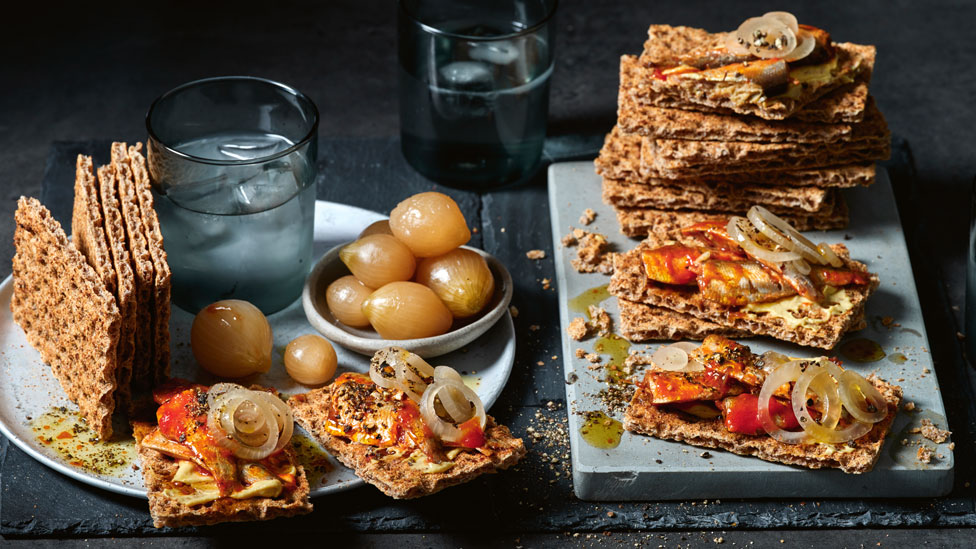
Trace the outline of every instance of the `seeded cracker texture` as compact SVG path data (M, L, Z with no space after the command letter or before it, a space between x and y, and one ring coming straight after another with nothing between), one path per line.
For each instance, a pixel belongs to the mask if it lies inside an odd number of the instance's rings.
M663 439L683 442L700 447L722 449L736 454L756 457L768 461L816 469L823 468L837 468L847 473L864 473L870 471L878 459L886 436L897 412L903 389L870 375L868 380L880 391L888 406L888 416L883 420L875 424L871 431L851 444L786 444L767 436L754 436L728 432L721 417L709 420L698 419L678 411L650 404L653 395L643 383L639 385L624 415L623 426L628 431Z
M742 141L816 143L847 141L850 137L852 124L846 122L831 124L798 120L793 117L786 120L764 120L760 118L702 112L650 106L639 103L632 93L645 70L635 56L623 55L620 64L620 83L618 97L618 123L622 131L653 138L676 139L687 139L701 141ZM839 90L806 106L810 110L824 109L821 104L832 100L847 90Z
M116 386L117 351L120 317L114 298L107 290L98 275L75 247L70 244L60 225L36 199L20 197L15 215L16 227L14 237L16 251L12 264L13 292L11 307L14 321L24 330L28 341L49 365L68 397L77 404L90 429L102 440L110 439L112 432L111 417L115 407L113 394Z
M689 73L664 79L654 78L654 68L672 66L676 57L709 43L718 43L726 33L711 34L701 29L663 25L651 25L639 62L646 70L634 95L643 103L663 107L751 115L770 120L780 120L799 112L804 114L805 119L822 122L859 121L863 111L863 104L854 103L848 111L833 112L830 118L817 111L806 111L803 107L830 92L859 80L869 81L876 54L875 47L846 43L833 43L837 53L837 65L829 80L803 87L796 98L784 96L767 96L759 85L750 80L733 76L715 81L704 80L698 73Z
M331 436L324 428L330 405L331 385L305 393L294 396L289 399L296 421L330 453L346 466L354 470L357 476L376 487L385 494L396 499L410 499L429 495L451 486L467 482L481 475L505 469L516 464L527 453L522 439L513 437L507 427L495 423L494 418L488 416L485 431L488 447L493 450L490 457L477 452L467 451L457 455L453 468L441 473L423 473L407 464L406 458L382 459L373 456L374 447Z
M620 335L631 342L638 342L658 340L702 340L706 335L714 334L732 338L752 337L752 334L745 330L724 326L686 314L680 313L669 309L636 303L622 298L617 298L620 315Z
M177 461L158 451L141 445L142 440L156 426L143 422L134 422L133 426L144 482L146 487L153 524L155 528L209 525L225 522L257 521L306 514L312 511L312 504L308 501L309 487L305 472L290 448L284 450L296 467L297 487L282 498L272 498L262 497L239 500L226 497L191 507L165 496L165 490L176 486L171 481L177 470Z
M630 184L663 185L705 185L714 186L719 184L732 185L813 187L832 187L845 188L857 186L868 186L874 182L876 174L874 163L844 165L779 171L730 172L719 175L695 176L674 173L664 174L652 171L650 165L644 166L641 161L642 136L624 132L616 125L607 136L599 155L594 162L597 173L605 178L620 180Z
M729 213L745 215L748 209L732 212L720 212L689 210L665 210L653 208L624 208L614 207L622 233L630 237L652 237L662 240L679 240L679 229L700 222L720 218L727 220ZM825 213L814 213L798 212L777 214L799 231L839 229L847 226L849 221L848 209L842 197L837 197L833 210Z
M649 280L644 270L641 254L644 249L656 247L661 242L650 237L634 250L615 256L614 272L607 290L614 296L631 301L664 308L708 321L722 326L795 343L829 350L833 348L846 333L863 326L863 311L867 299L880 283L876 274L869 273L870 283L866 286L849 286L845 288L852 304L851 309L815 326L800 326L792 329L780 318L763 313L740 311L741 314L731 317L729 308L703 298L696 287L679 287L661 284ZM867 272L867 267L863 264L850 259L847 248L841 244L835 244L830 247L844 262L846 268Z
M104 219L105 231L117 282L116 300L121 317L118 353L119 369L121 373L118 377L119 389L132 404L131 392L133 369L135 354L136 310L135 279L130 259L122 214L119 203L114 170L109 166L103 166L98 169L99 192Z
M135 280L136 310L135 341L135 354L132 380L134 392L140 392L150 388L154 381L153 301L154 269L152 257L149 252L133 176L128 159L128 151L125 143L113 142L111 149L111 165L115 174L119 198Z
M153 302L154 307L152 315L153 323L154 357L154 384L160 384L170 376L170 340L169 325L171 313L171 273L160 227L150 186L150 181L144 157L141 153L142 143L128 147L129 161L133 175L136 193L139 203L139 209L146 235L147 247L151 257L154 269Z
M797 210L814 213L833 210L835 202L838 198L836 189L826 189L815 187L784 187L718 184L714 185L687 184L673 185L658 185L628 184L623 181L603 178L602 197L604 202L616 207L630 208L681 209L721 211L746 211L753 205L762 205L774 213L785 213Z
M641 153L641 166L643 171L660 174L668 178L716 176L732 172L747 172L792 171L798 169L835 165L862 164L887 159L890 155L890 133L882 115L872 104L863 122L855 125L850 140L844 142L811 144L793 143L758 143L735 141L696 141L677 139L656 139L648 137L642 138Z
M76 161L76 172L72 218L72 243L79 250L101 279L107 291L113 295L121 314L124 308L125 291L131 293L131 288L119 284L118 278L108 240L98 184L96 180L91 157L79 154ZM121 408L127 406L130 400L131 359L132 355L131 342L127 342L123 336L124 328L120 327L119 343L117 347L117 356L115 406ZM122 314L124 325L126 315Z

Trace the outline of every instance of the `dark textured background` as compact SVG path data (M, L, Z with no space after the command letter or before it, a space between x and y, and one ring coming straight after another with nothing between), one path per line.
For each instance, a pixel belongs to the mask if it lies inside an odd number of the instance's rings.
M557 67L553 77L549 134L602 134L614 123L618 55L639 52L648 23L686 24L716 30L734 28L743 18L773 9L793 10L800 20L831 30L836 40L877 44L879 52L871 89L899 140L891 164L933 348L956 440L967 446L957 449L957 482L952 496L935 501L711 502L706 506L687 503L598 505L575 501L565 478L548 488L551 474L535 456L508 482L491 478L419 502L395 503L366 488L316 502L318 511L308 519L203 531L202 535L260 534L268 529L362 533L346 541L395 545L400 539L368 532L399 530L442 532L435 537L410 536L403 541L412 544L487 546L497 535L508 544L551 545L596 541L563 533L637 529L789 528L972 527L976 522L973 482L972 371L961 362L956 335L964 295L965 239L971 180L975 173L972 130L976 126L975 5L961 2L821 2L804 4L743 2L562 1L558 18ZM92 140L144 138L143 116L151 100L169 88L191 79L222 74L252 74L279 80L305 91L322 112L320 197L385 210L399 197L430 185L411 172L398 155L393 1L333 1L216 6L202 2L128 4L117 8L46 4L29 15L7 12L0 44L5 55L0 68L0 257L11 258L14 202L20 194L38 195L45 180L45 200L69 195L72 154L98 147ZM531 247L550 248L548 218L534 214L545 208L544 180L520 189L487 196L453 193L484 230L482 244L510 265L517 280L515 302L525 313L517 322L519 349L515 372L497 414L522 430L530 413L550 399L563 399L556 362L540 370L533 365L559 347L554 294L539 291L536 279L553 274L550 260L527 266L520 253ZM7 452L0 479L0 525L5 536L122 535L144 532L148 518L143 503L90 489L42 468L13 447ZM714 540L774 542L792 535L804 545L817 543L817 536L730 531L663 538L616 534L598 540L633 544L714 544ZM939 545L972 540L972 528L946 532L894 533L895 545L924 539ZM888 540L877 531L830 530L828 546ZM357 184L385 190L389 200L375 202L347 190ZM533 322L545 326L538 334L524 329Z

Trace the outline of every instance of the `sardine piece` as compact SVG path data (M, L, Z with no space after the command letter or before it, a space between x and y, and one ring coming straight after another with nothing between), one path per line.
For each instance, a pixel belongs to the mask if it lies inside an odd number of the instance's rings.
M741 248L728 234L727 229L728 219L720 220L703 221L681 229L682 235L694 238L706 246L713 247L738 255L742 254Z
M718 335L707 335L699 349L692 351L691 356L701 362L707 370L711 370L731 377L751 387L761 387L766 377L766 372L755 365L758 357L752 353L749 347Z
M698 248L675 244L661 247L643 252L642 259L645 268L645 272L650 280L666 284L683 285L695 285L699 269L694 260L703 254L705 250Z
M742 386L727 376L721 376L707 371L681 372L654 370L647 370L643 382L652 395L652 404L666 404L682 402L703 401L714 401L733 394L739 394L743 392Z
M781 277L766 269L759 263L752 261L739 261L709 260L702 263L702 272L698 279L701 295L706 299L728 306L741 306L753 303L760 303L774 301L797 293Z

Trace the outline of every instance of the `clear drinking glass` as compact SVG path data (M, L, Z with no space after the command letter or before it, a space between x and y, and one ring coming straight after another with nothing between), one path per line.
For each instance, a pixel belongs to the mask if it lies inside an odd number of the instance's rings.
M300 295L311 260L314 216L318 110L309 97L283 84L255 77L220 77L191 82L165 93L152 104L147 115L149 172L172 275L173 303L192 313L217 300L231 298L249 300L267 314L289 306Z
M399 96L402 152L409 163L426 177L449 186L481 190L516 182L531 174L539 163L545 137L549 92L549 79L553 69L554 26L553 19L558 0L399 0L398 16Z
M970 212L969 235L967 257L967 275L966 302L964 314L965 322L966 352L970 364L976 367L976 178L973 179L970 195Z

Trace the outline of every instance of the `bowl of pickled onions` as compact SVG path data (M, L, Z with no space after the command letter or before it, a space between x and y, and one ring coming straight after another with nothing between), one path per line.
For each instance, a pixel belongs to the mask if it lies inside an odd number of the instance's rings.
M378 350L392 346L404 348L423 357L438 356L461 348L484 334L506 313L513 291L512 279L506 268L490 254L464 245L470 238L470 232L462 214L453 199L440 193L428 192L412 196L401 202L391 213L390 219L376 222L365 228L356 240L332 248L316 262L307 279L301 300L309 323L325 337L352 351L371 356Z

